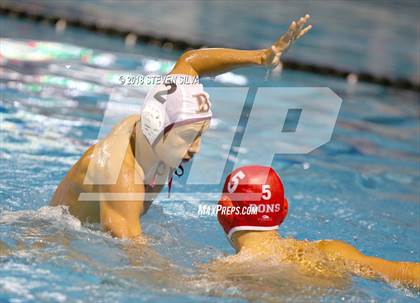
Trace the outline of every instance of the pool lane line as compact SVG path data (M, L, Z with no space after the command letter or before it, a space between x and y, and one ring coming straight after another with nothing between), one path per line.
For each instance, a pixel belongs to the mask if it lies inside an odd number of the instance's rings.
M64 31L67 26L75 27L110 36L123 37L129 46L133 46L139 41L145 44L160 47L164 49L171 50L184 51L192 49L197 49L205 47L223 47L223 45L214 46L202 43L167 37L158 36L151 34L135 31L130 31L109 26L101 25L81 19L66 19L58 16L48 15L36 12L25 11L18 7L14 7L2 3L0 6L0 14L5 16L19 18L39 22L55 24L57 29L58 28ZM375 75L367 72L356 72L344 69L339 69L331 66L321 65L289 59L283 60L283 67L287 69L306 72L320 75L345 79L349 82L360 81L380 85L386 87L396 88L409 90L420 91L420 84L405 78L392 78L384 76Z

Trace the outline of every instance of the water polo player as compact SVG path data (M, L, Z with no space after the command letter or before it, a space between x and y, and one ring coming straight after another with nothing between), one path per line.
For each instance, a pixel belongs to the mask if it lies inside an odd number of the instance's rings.
M349 274L371 279L383 279L391 283L398 283L411 287L420 288L420 263L390 261L379 258L364 255L355 248L345 242L334 240L325 240L310 242L281 237L278 232L279 227L288 213L288 202L284 194L284 189L280 178L271 167L259 166L244 166L233 171L227 178L224 185L223 192L218 208L218 220L237 254L214 262L212 268L225 272L228 264L254 264L263 263L272 267L288 264L293 264L300 272L318 277L342 277ZM254 208L255 212L247 211Z
M108 136L89 148L71 169L58 186L51 200L50 205L67 205L71 214L83 221L100 222L104 230L119 238L133 238L141 234L140 216L146 211L154 197L162 188L166 181L170 181L172 174L182 161L188 161L199 150L201 134L207 129L212 115L210 101L201 84L195 82L196 77L219 74L235 68L253 65L276 67L280 62L280 58L293 42L310 30L311 26L305 26L310 16L306 15L290 25L288 31L269 48L259 50L203 49L187 51L179 58L170 74L174 78L153 88L146 97L141 115L129 117L117 124Z

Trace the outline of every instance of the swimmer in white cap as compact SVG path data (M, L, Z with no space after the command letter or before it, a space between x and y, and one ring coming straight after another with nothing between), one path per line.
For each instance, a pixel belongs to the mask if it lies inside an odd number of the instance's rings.
M141 115L129 117L117 124L108 136L89 148L73 166L58 186L50 202L52 206L62 205L69 206L69 212L84 222L100 223L104 230L119 238L134 238L141 235L140 217L145 213L156 195L160 191L167 180L170 186L172 174L182 161L189 161L199 150L202 133L208 128L212 113L208 94L204 92L203 86L195 81L199 76L216 75L240 67L258 65L272 68L279 65L281 57L295 41L312 28L306 25L310 15L307 15L291 23L287 32L268 48L259 50L211 49L202 49L187 51L179 58L170 74L174 79L153 88L147 95Z

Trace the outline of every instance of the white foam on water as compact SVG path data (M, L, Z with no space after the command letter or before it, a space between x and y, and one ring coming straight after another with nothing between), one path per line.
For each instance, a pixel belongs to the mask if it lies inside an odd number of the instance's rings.
M39 298L40 298L43 300L57 302L65 302L67 298L65 295L57 292L43 292L39 294Z
M6 211L0 214L0 224L7 224L11 225L14 224L19 227L19 225L25 226L24 224L28 222L38 225L38 221L43 221L42 224L46 221L52 228L62 230L86 234L88 240L90 236L98 237L105 241L111 241L119 244L122 240L113 237L109 234L102 231L99 224L87 224L85 227L80 220L70 214L67 206L44 206L37 210L11 211ZM27 252L21 251L23 257Z
M67 298L65 295L58 292L50 292L44 291L38 294L35 290L41 287L45 288L48 287L48 282L38 280L38 277L42 277L43 279L48 278L48 280L52 281L57 278L48 271L31 267L26 265L13 263L7 263L3 269L12 271L15 273L25 273L25 278L19 277L3 277L0 281L0 291L10 296L10 302L25 302L29 300L53 302L64 302Z
M203 201L214 201L214 193L203 193L201 199L197 199L196 197L191 196L190 197L188 193L182 194L182 201L177 200L176 197L179 196L175 193L170 196L174 198L174 201L169 201L165 199L155 201L154 204L161 206L165 215L168 215L173 217L177 217L185 219L199 219L204 217L199 214L199 206L208 206L217 205L216 201L213 203L204 203Z
M0 288L3 292L8 294L13 295L19 296L20 299L16 298L10 299L15 302L19 302L24 301L21 299L30 300L34 300L34 296L31 293L31 289L40 286L39 283L31 282L27 280L22 278L12 277L5 277L0 280Z
M82 225L80 221L76 218L69 214L68 207L62 206L53 207L49 206L44 206L37 210L13 211L9 211L3 212L0 216L0 224L9 224L17 222L21 220L34 220L41 219L50 221L53 223L58 223L62 226L75 230L80 230Z
M35 268L26 264L9 262L4 264L3 263L2 270L9 271L10 271L14 273L26 273L30 275L28 276L36 276L38 275L43 277L43 278L47 277L53 279L56 277L48 270L40 268Z

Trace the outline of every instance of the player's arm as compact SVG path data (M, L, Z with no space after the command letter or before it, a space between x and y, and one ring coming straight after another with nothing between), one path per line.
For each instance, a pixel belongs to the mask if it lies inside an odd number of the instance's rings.
M114 237L123 238L135 238L141 235L140 217L142 208L140 201L100 201L100 219L102 228L107 232L111 233Z
M344 259L348 265L350 270L353 274L361 276L365 278L376 278L380 277L389 282L396 282L411 287L420 288L420 263L416 262L400 262L390 261L375 257L367 256L362 253L352 246L344 242L335 240L325 240L323 241L316 242L316 245L328 254L338 256Z
M133 238L138 237L141 233L140 216L147 210L145 206L144 197L145 190L144 185L135 180L142 180L142 175L137 175L138 179L135 177L138 172L136 168L136 160L129 147L128 147L120 169L118 179L116 184L102 185L95 191L101 193L100 206L100 221L104 230L119 238ZM108 172L102 171L103 175ZM122 143L118 141L117 143Z
M100 190L102 197L100 203L100 220L102 228L106 231L111 233L114 237L123 238L128 238L133 239L141 235L140 216L145 212L144 193L144 184L134 184L133 179L133 172L127 172L132 167L123 164L117 184L105 186ZM117 197L119 200L110 199L110 197Z
M179 59L170 74L185 74L193 76L217 75L233 69L250 65L261 65L271 67L277 66L280 62L280 57L289 49L293 42L301 37L311 29L311 25L304 27L311 16L307 15L297 21L293 21L289 27L287 32L283 35L270 47L266 49L256 50L242 50L218 48L201 49L186 51Z

